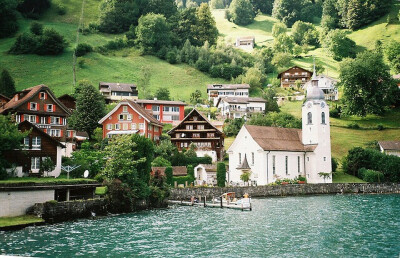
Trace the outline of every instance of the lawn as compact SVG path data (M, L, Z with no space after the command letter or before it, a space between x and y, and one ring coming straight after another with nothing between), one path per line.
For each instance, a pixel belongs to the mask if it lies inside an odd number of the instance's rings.
M225 150L228 150L229 148L232 144L235 139L235 137L226 137L224 140L224 146Z
M339 172L334 173L333 176L332 182L335 183L366 183L366 182L354 176L347 174L343 172L337 171Z
M32 177L21 177L17 178L11 178L4 180L0 180L0 185L5 184L28 184L32 183L37 184L46 184L50 185L55 184L84 184L97 183L97 181L92 179L78 178L71 179L67 179L64 177L57 178L47 177L38 178Z
M0 217L0 227L4 227L11 226L21 225L33 223L38 223L43 222L45 221L41 218L31 215L22 215L24 216L10 217Z

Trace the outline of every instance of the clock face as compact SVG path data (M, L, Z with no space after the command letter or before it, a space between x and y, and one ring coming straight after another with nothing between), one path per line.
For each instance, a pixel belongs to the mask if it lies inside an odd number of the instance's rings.
M325 102L322 101L321 103L321 107L324 108L325 106Z
M312 103L310 102L307 103L307 108L311 108L312 107Z

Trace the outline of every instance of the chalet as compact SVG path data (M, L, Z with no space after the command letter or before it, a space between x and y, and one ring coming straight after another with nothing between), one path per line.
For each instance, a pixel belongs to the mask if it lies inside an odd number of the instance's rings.
M98 122L103 126L103 138L109 138L114 135L131 134L139 134L144 136L152 140L157 141L161 135L163 126L151 113L147 111L140 105L135 102L128 100L122 100L119 104Z
M76 109L76 99L72 96L68 94L65 94L59 97L58 96L58 100L62 103L69 109L72 111Z
M326 100L337 101L339 98L338 90L336 85L338 81L326 75L317 75L316 78L318 81L318 87L324 92L325 98ZM303 86L305 90L308 90L312 88L312 86L311 81L307 81Z
M220 97L248 97L249 95L250 84L211 84L206 86L208 87L207 88L208 100L211 101L215 107Z
M182 121L184 117L184 108L187 104L183 102L179 101L175 101L159 100L156 99L152 100L143 100L139 99L134 101L141 105L144 109L149 110L158 121L162 123L174 124L175 125Z
M10 101L10 98L7 97L1 94L0 95L0 109L7 103Z
M254 98L250 97L221 97L217 103L217 106L223 117L233 119L238 118L242 118L242 117L246 119L255 113L264 113L265 109L266 100L258 97Z
M400 158L400 141L379 141L378 144L380 149L382 153L384 153L388 155L392 155L399 156Z
M66 141L67 119L71 112L63 103L59 101L48 87L44 85L37 85L39 86L32 87L16 93L13 98L0 109L0 114L6 115L9 114L13 114L17 123L27 121L31 123L48 134L56 140L65 143Z
M41 130L31 123L25 120L18 125L19 130L23 132L30 131L29 135L23 139L21 150L16 150L8 151L4 154L7 161L11 164L16 165L15 173L17 177L36 175L40 175L39 172L41 162L48 157L52 160L55 166L55 169L44 176L49 176L58 177L61 172L61 150L66 147L57 140Z
M249 172L252 183L259 185L265 185L274 182L278 179L293 179L300 176L306 177L308 183L332 183L330 128L329 113L329 107L325 101L324 93L318 86L317 79L313 77L313 88L307 92L307 97L302 107L302 129L284 128L262 126L246 125L242 127L234 141L227 151L229 155L229 174L228 181L232 184L242 184L240 177L244 172Z
M281 87L285 88L288 87L296 87L296 81L300 81L301 85L302 88L306 82L310 81L311 77L313 74L312 72L303 68L296 66L293 67L288 69L278 74L277 78L281 80Z
M133 100L138 99L138 92L136 84L116 83L104 82L100 82L99 84L99 88L100 92L103 96L104 97L107 104L114 102L118 102L122 100Z
M179 151L189 148L190 144L195 144L197 148L196 152L198 156L202 156L207 155L212 157L213 161L220 160L223 158L224 150L224 137L223 133L211 124L197 109L193 109L182 121L181 123L167 133L171 136L171 142L176 145Z
M253 50L253 49L255 45L255 37L253 36L248 36L246 37L240 37L236 38L235 47L240 48L240 49L250 51L248 50Z

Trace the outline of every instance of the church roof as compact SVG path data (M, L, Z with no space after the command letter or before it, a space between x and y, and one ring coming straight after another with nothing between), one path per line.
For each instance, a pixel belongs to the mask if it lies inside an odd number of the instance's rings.
M245 125L245 127L249 133L256 142L263 150L280 151L313 151L316 147L316 145L304 145L302 142L302 129L287 128L271 127L263 126Z
M237 168L238 169L246 170L247 169L251 169L248 163L246 155L246 153L243 161Z

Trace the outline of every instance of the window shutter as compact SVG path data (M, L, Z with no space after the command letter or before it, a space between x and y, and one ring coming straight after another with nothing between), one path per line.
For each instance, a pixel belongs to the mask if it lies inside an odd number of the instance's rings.
M47 129L43 129L44 132L47 133Z
M32 109L31 108L30 102L28 102L28 110Z
M39 102L37 105L37 109L39 112L40 109Z
M63 118L61 116L60 119L60 125L62 125Z
M36 123L39 124L39 116L36 116Z
M53 105L53 112L57 111L56 110L56 105Z
M60 137L63 137L63 130L60 130Z
M20 122L23 122L24 120L24 115L22 113Z
M51 117L48 117L48 124L51 124Z

